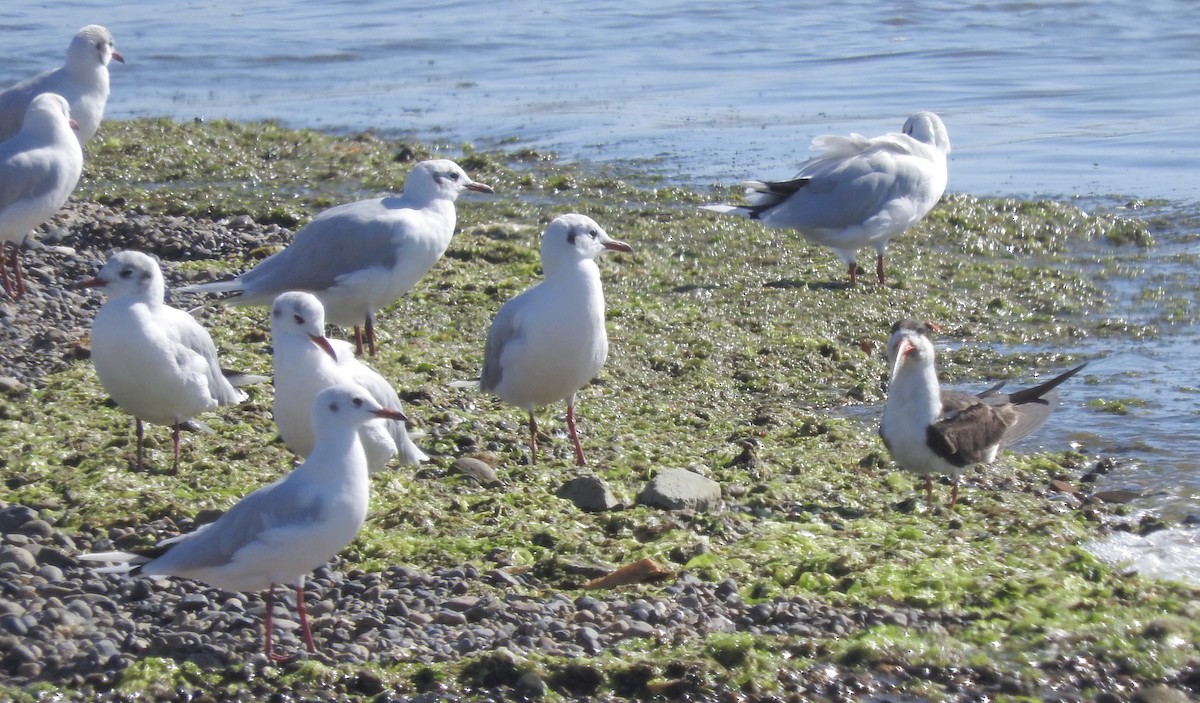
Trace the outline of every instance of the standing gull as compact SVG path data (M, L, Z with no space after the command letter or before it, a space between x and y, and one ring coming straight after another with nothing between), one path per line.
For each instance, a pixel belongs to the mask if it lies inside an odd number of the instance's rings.
M43 72L16 84L0 93L0 141L7 139L19 131L28 106L38 94L49 92L61 95L70 103L71 114L79 126L77 138L80 145L86 144L99 128L109 94L109 80L108 65L114 59L124 64L124 58L115 49L112 34L103 26L89 25L82 28L74 37L68 49L65 65Z
M403 414L379 406L362 387L339 384L319 393L311 410L311 422L316 431L316 444L306 460L282 479L251 492L215 521L190 533L166 540L141 553L111 552L82 555L85 560L119 563L97 571L199 579L227 591L267 591L264 621L264 653L275 662L285 660L272 648L272 617L275 584L295 584L302 633L308 652L316 651L308 621L303 588L305 575L329 561L355 537L367 515L369 490L366 460L357 430L365 423L380 418L403 421Z
M993 461L999 451L1036 431L1046 420L1057 404L1057 386L1080 371L1085 363L1039 385L1010 394L999 393L1002 383L976 395L965 392L941 389L936 373L934 345L930 335L937 328L930 323L901 320L894 325L887 347L891 371L887 398L880 427L880 435L899 468L924 476L928 502L932 504L932 476L949 474L953 482L951 508L957 503L959 477L970 466Z
M489 186L474 181L452 160L431 160L418 163L408 177L402 195L353 202L326 210L296 233L291 244L245 273L227 281L185 286L179 290L210 293L233 292L237 294L224 300L235 304L270 305L279 293L295 290L311 291L321 302L330 323L341 326L354 325L357 354L363 352L363 336L357 324L365 320L366 341L371 355L375 355L374 318L376 312L408 292L444 253L454 233L456 219L455 200L465 190L487 193L494 192Z
M605 326L605 304L596 257L608 250L632 252L630 245L612 239L594 220L582 215L570 214L557 217L546 229L540 249L544 280L503 304L489 328L480 383L481 390L493 392L503 400L526 410L529 416L531 462L537 462L536 424L534 407L566 400L567 422L579 466L586 463L575 426L574 409L575 393L598 373L607 358L608 344Z
M220 406L241 402L247 396L233 385L263 380L258 377L232 374L232 384L219 365L215 346L208 332L189 313L164 304L164 281L158 262L148 255L134 250L114 253L95 277L78 282L75 287L104 287L108 297L95 316L91 337L91 356L101 384L116 403L136 418L138 467L143 466L143 421L173 427L174 469L178 469L181 427L195 416Z
M891 133L869 139L857 134L818 136L811 144L821 154L803 164L795 179L781 182L745 181L748 206L708 205L703 208L758 220L771 227L794 229L811 242L831 248L848 268L851 285L857 281L856 250L872 245L877 251L877 276L880 284L885 284L884 251L887 242L920 221L939 201L947 185L947 156L951 149L947 130L939 117L931 112L920 112L907 119L901 133Z
M0 280L6 293L13 298L21 297L25 290L19 263L20 245L31 231L57 213L67 201L81 176L83 160L82 150L73 132L74 122L71 118L67 101L59 95L44 92L30 102L21 129L15 136L0 143ZM7 267L13 270L13 281L9 280ZM6 261L4 251L11 247L11 253Z
M301 457L307 456L314 444L315 437L309 410L318 392L334 385L352 383L362 386L383 408L402 413L401 401L393 388L381 375L356 359L350 344L324 337L324 312L319 300L311 293L296 291L280 294L272 305L270 325L272 340L275 391L273 413L281 436L289 448ZM358 429L366 454L369 471L374 473L384 468L393 456L398 456L403 465L416 465L429 458L411 441L404 422L380 418L371 421Z

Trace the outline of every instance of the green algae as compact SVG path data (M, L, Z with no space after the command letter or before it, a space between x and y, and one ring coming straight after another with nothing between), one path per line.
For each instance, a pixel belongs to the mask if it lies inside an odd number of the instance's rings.
M1014 457L966 475L960 509L926 508L913 478L893 470L869 418L849 411L882 404L885 362L863 349L881 346L893 321L905 317L936 320L946 339L963 343L938 357L948 382L1061 368L1077 360L1045 350L1095 336L1148 336L1165 320L1132 323L1115 304L1108 282L1133 277L1129 264L1165 224L1050 203L948 195L928 219L888 247L889 285L846 286L836 257L783 232L697 210L695 205L729 197L727 188L700 192L606 166L575 166L522 149L494 152L284 129L277 124L110 122L92 144L81 196L147 213L215 217L240 215L293 228L327 205L397 187L414 160L449 153L498 194L460 200L460 230L445 258L407 297L379 317L380 355L371 363L399 389L431 463L374 477L369 522L342 557L347 565L373 571L397 563L424 569L469 564L530 570L549 587L576 592L578 564L615 566L648 556L712 582L733 578L748 602L798 596L840 607L901 607L962 614L964 625L952 631L874 627L837 640L711 635L673 646L630 641L619 658L604 653L585 662L608 690L657 693L685 681L713 687L731 679L746 691L776 690L778 673L833 662L856 667L992 665L1027 673L1039 658L1074 655L1121 661L1149 681L1194 659L1200 628L1188 613L1194 590L1117 575L1077 547L1097 533L1096 513L1053 506L1041 495L1049 480L1083 474L1088 459L1072 453ZM203 419L215 433L187 435L180 470L169 475L170 446L161 427L148 436L150 471L134 472L131 420L108 402L88 364L80 362L19 400L4 400L0 422L0 468L13 500L39 507L67 528L98 532L221 508L287 470L293 459L273 436L269 388L252 388L249 402ZM479 372L483 332L501 302L537 280L539 231L555 214L587 213L637 252L602 259L612 347L608 365L579 398L580 428L592 467L630 507L610 514L584 514L553 493L575 470L559 407L541 411L543 463L527 466L522 412L477 391L450 385ZM390 680L471 687L530 671L565 688L571 663L550 658L521 661L486 656L428 667L380 663ZM727 505L712 514L669 514L632 503L645 479L668 467L694 467L723 484ZM203 315L228 365L269 376L263 309L210 307ZM1140 297L1174 320L1195 319L1195 284L1160 285ZM482 452L494 458L505 487L487 488L463 480L450 466L457 455ZM190 682L194 672L143 659L122 685L142 688ZM352 671L315 665L294 684L350 677ZM187 269L229 273L247 265L241 260L186 263ZM630 597L658 593L657 585L627 586ZM1160 622L1170 636L1147 637L1147 622Z

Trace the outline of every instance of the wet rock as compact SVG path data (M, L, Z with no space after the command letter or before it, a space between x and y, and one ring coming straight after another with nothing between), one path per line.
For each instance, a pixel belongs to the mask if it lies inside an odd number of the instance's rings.
M1131 703L1186 703L1192 699L1186 693L1162 684L1141 689L1130 699Z
M638 497L638 503L671 510L687 510L706 511L717 505L721 497L721 487L717 482L686 469L667 469L660 472L647 484Z
M562 485L555 494L559 497L570 501L581 510L588 512L602 512L615 509L620 503L603 480L594 475L587 475L573 478Z

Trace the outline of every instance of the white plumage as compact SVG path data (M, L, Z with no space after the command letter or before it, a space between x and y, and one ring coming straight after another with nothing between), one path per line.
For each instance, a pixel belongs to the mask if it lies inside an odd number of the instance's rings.
M607 357L608 344L605 326L605 304L599 271L594 259L607 250L633 252L628 244L614 240L593 220L583 215L571 214L556 218L545 231L540 251L545 280L503 304L488 331L480 387L529 412L532 460L536 462L536 423L533 413L535 407L566 400L568 425L579 465L585 462L574 424L574 400L576 392L599 372Z
M64 66L48 70L17 83L0 93L0 142L19 132L27 108L36 96L43 93L53 93L63 96L70 105L71 114L78 124L77 140L83 146L92 138L100 126L110 89L108 67L111 59L124 63L124 58L115 49L112 34L104 27L97 25L87 25L76 34L68 48Z
M123 251L112 255L94 278L79 282L76 287L103 287L108 297L94 318L91 336L91 357L101 384L117 404L137 418L138 464L142 464L142 421L172 426L176 467L179 459L179 428L196 416L220 406L241 402L247 396L232 384L220 367L215 346L207 330L187 312L165 304L163 278L158 262L143 252ZM247 382L262 380L257 377L242 376L236 380Z
M29 102L23 125L15 136L0 143L0 278L6 293L13 297L19 297L25 292L19 266L19 247L27 235L61 209L76 186L82 172L83 154L72 128L72 120L66 99L56 94L44 93ZM13 270L13 282L9 281L6 264ZM8 262L4 261L5 249L12 247Z
M167 540L145 553L111 552L83 555L84 560L118 563L97 571L194 578L228 591L256 591L268 589L263 650L272 658L277 658L271 647L272 590L275 584L295 584L303 632L309 651L315 651L303 602L303 576L329 561L354 538L367 516L369 493L366 459L357 431L365 423L378 418L399 419L399 414L381 407L364 389L350 384L327 388L316 397L309 413L317 438L313 449L304 462L278 481L262 487L244 497L216 521L187 534Z
M888 241L920 221L942 197L948 181L946 158L951 148L947 130L939 117L931 112L920 112L907 119L901 133L891 133L876 137L826 135L815 138L811 144L821 154L804 163L795 178L782 182L746 181L747 206L709 205L704 209L752 218L772 227L794 229L809 241L831 248L848 268L852 285L857 279L856 251L868 246L877 250L877 278L884 284L884 250Z
M383 407L398 413L403 412L398 394L381 375L355 358L352 346L345 342L327 339L324 335L324 312L318 299L310 293L297 291L280 294L272 304L271 321L275 394L273 412L281 436L289 448L303 458L313 449L315 436L309 410L316 395L324 389L335 385L351 383L361 386ZM380 418L364 424L358 431L363 444L371 474L383 469L395 455L402 465L416 465L430 458L412 442L403 421Z
M456 164L448 159L419 162L408 176L402 195L353 202L325 210L295 234L291 245L231 280L183 287L179 290L209 293L232 292L236 294L222 301L236 304L269 305L282 292L298 290L310 292L322 302L328 322L341 326L355 326L357 353L363 351L363 340L358 325L365 322L367 344L374 355L374 313L406 294L443 255L453 235L456 222L455 200L464 190L491 193L491 187L474 181Z

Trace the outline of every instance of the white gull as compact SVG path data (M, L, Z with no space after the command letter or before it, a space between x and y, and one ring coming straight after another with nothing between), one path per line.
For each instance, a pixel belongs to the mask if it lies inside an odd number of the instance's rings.
M218 363L216 348L208 332L188 312L164 304L164 281L158 262L149 255L135 251L124 251L113 254L95 277L78 282L75 287L103 287L108 297L95 316L91 336L91 357L102 386L116 403L136 418L138 467L142 467L143 421L173 427L174 469L179 465L179 429L196 416L217 407L241 402L247 396L233 385L266 380L260 377L232 374L229 379Z
M275 391L273 413L282 439L291 450L303 458L312 449L315 437L309 410L316 395L327 387L348 383L360 385L383 407L398 413L403 412L398 394L381 375L356 359L351 344L324 337L324 312L319 300L311 293L296 291L280 294L273 302L270 321L273 355ZM380 470L396 455L403 465L416 465L430 458L412 442L403 421L376 418L358 429L372 474Z
M576 392L596 375L607 359L608 343L605 325L605 302L596 257L609 250L632 252L630 245L612 239L593 219L579 214L567 214L554 219L543 234L541 257L545 280L506 302L499 310L488 332L479 387L529 412L531 462L537 462L536 422L534 412L535 407L566 400L568 428L574 445L577 465L586 463L575 426L574 405Z
M361 354L364 342L358 324L365 323L366 343L374 356L374 314L409 291L443 255L454 233L456 221L455 201L464 190L492 193L491 187L474 181L451 160L429 160L416 164L407 178L403 194L353 202L325 210L295 234L291 245L231 280L186 286L181 291L210 293L235 292L221 302L249 305L270 305L279 293L295 290L309 291L320 299L330 324L355 327L356 351Z
M884 250L888 241L916 224L936 205L945 190L948 178L946 158L951 149L948 133L941 119L933 112L920 112L907 119L901 133L891 133L876 137L824 135L811 142L820 155L804 163L795 178L783 182L745 181L748 206L708 205L703 208L753 219L772 227L794 229L811 242L831 248L848 268L851 285L857 281L856 250L870 246L877 250L877 277L880 284L885 283Z
M114 59L124 64L124 58L115 49L112 34L104 26L88 25L78 31L68 49L65 63L62 67L48 70L17 83L0 93L0 141L12 137L20 128L27 108L36 95L49 92L61 95L69 102L72 116L80 126L76 137L81 145L86 144L99 128L109 94L109 80L108 65Z
M76 186L82 172L83 154L75 135L67 101L59 95L44 92L29 103L23 126L15 136L0 143L0 279L9 297L18 298L26 291L20 272L19 253L21 244L34 228L38 227L61 209ZM9 280L7 267L13 270L13 281ZM11 253L5 262L5 250L11 247Z
M198 579L227 591L267 591L264 630L264 653L274 661L286 659L274 653L271 640L274 585L295 584L302 633L309 652L316 652L305 608L303 584L305 575L334 558L356 535L368 514L369 486L366 461L357 429L376 418L403 420L402 414L380 407L362 387L340 384L319 393L311 409L311 423L316 429L316 443L305 461L284 477L245 496L218 519L190 533L171 538L144 552L110 552L81 555L84 560L119 563L96 571Z

